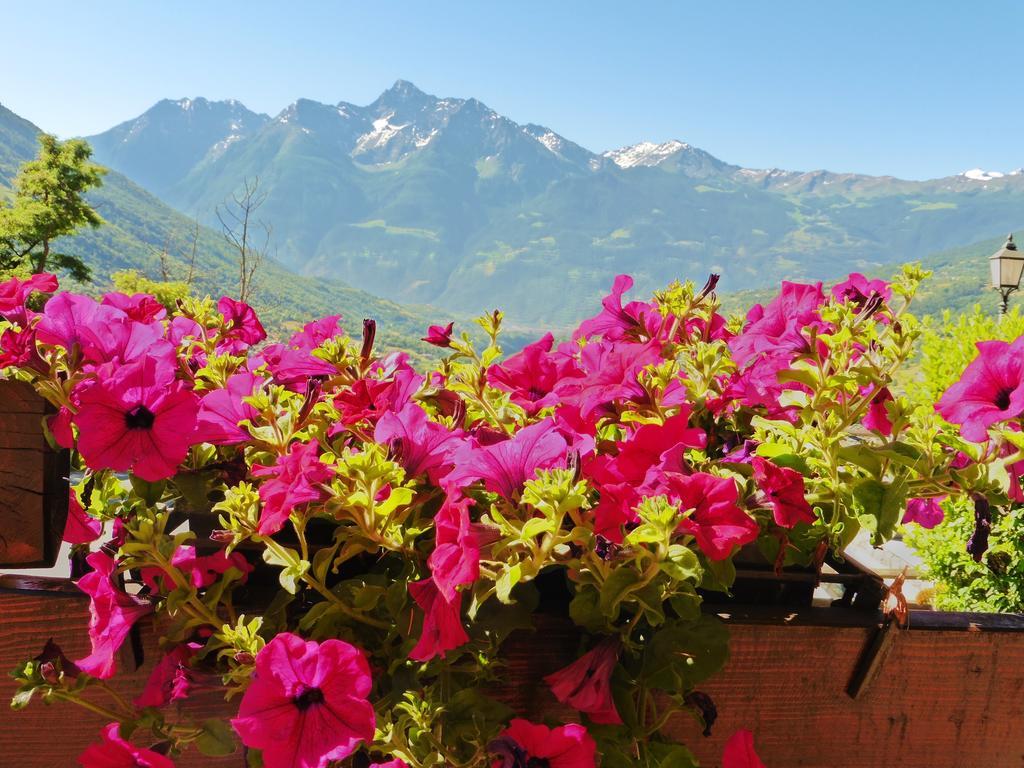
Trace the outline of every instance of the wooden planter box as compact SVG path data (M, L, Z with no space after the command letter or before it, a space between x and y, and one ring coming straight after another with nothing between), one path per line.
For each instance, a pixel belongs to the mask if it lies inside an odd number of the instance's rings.
M69 458L66 451L53 451L47 443L42 428L42 421L53 409L27 385L20 382L0 380L0 568L27 567L49 567L54 564L59 550L68 508L68 486Z
M856 700L847 695L848 682L880 622L879 614L844 608L789 610L716 606L731 632L731 658L724 671L701 687L714 698L720 716L711 737L704 739L696 722L682 716L671 724L671 731L697 754L704 766L718 766L724 740L739 727L753 730L759 753L768 768L878 768L883 765L928 768L971 768L1013 766L1024 763L1024 620L1020 617L911 611L910 628L898 631L880 661L878 673ZM0 638L0 672L37 653L51 636L74 658L87 653L88 600L65 580L0 577L0 613L5 623ZM102 720L71 705L48 707L34 702L26 711L0 714L0 764L29 768L51 768L75 765L75 758L97 735ZM537 645L510 641L509 670L503 697L525 716L570 715L555 702L541 678L573 659L577 641L571 626L539 616L538 623L546 651L538 654ZM150 622L142 622L137 638L144 664L134 672L134 644L126 643L121 655L118 683L127 695L138 695L158 654L158 638ZM234 715L238 703L225 704L216 693L200 692L184 703L180 711L202 717ZM213 760L191 751L177 761L178 768L241 768L241 754ZM14 688L10 680L0 677L0 698L9 698Z
M696 721L682 715L670 724L671 732L697 754L703 766L718 766L724 741L738 728L752 729L760 755L768 768L915 766L926 768L1024 765L1024 617L911 611L909 629L883 630L876 581L855 572L840 573L832 579L851 587L849 605L815 609L805 605L807 575L785 573L782 579L747 570L740 590L754 605L731 602L705 605L730 626L732 655L725 669L701 688L712 697L720 714L710 737L704 738ZM0 576L0 709L0 767L43 768L71 766L105 723L73 705L47 707L34 701L27 710L14 714L5 708L15 686L5 673L40 651L47 639L54 638L73 659L87 654L88 600L69 580ZM22 566L52 563L66 512L66 458L46 449L38 428L45 409L26 388L0 381L0 534L0 559ZM563 619L538 614L535 624L544 641L542 653L528 637L508 640L508 674L500 695L522 715L534 718L574 716L555 701L541 678L576 657L576 630ZM122 648L117 683L128 696L137 696L160 652L152 620L142 621ZM177 707L195 717L232 717L238 701L227 705L216 691L198 692ZM213 759L191 751L177 761L179 768L242 767L242 754Z

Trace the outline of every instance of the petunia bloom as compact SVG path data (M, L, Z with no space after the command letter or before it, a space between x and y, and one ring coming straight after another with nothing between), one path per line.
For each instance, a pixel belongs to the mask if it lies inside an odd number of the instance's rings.
M149 323L156 320L162 320L166 318L167 312L166 308L151 295L140 293L129 295L119 292L108 292L101 298L101 304L115 307L123 312L132 320L142 323Z
M254 421L258 415L256 409L243 400L250 396L263 384L263 379L249 372L238 372L228 378L223 389L218 389L208 392L202 397L197 418L196 432L193 438L195 442L205 442L217 445L233 445L247 441L250 437L250 433L239 425L244 420Z
M254 568L239 551L234 551L227 555L223 549L210 555L198 555L195 547L187 545L178 545L170 561L172 565L183 573L191 585L198 589L202 589L211 585L222 575L232 568L240 572L239 583L244 583ZM176 587L161 568L148 567L141 570L142 581L154 592L170 592Z
M446 599L433 579L424 579L419 581L409 583L408 588L411 596L424 613L424 620L420 639L408 656L415 661L427 661L438 656L444 658L448 651L452 650L466 643L469 639L462 625L461 614L461 595L456 593L452 600Z
M528 415L532 416L545 407L557 404L559 399L555 391L555 386L569 378L576 378L583 375L573 358L560 352L551 353L554 337L550 332L537 341L527 346L500 364L491 365L487 373L488 383L497 388L511 393L511 401L523 408Z
M590 337L599 337L611 341L619 340L631 335L653 337L662 323L662 317L654 304L634 300L623 306L622 296L633 287L634 281L629 275L621 274L614 279L611 293L602 300L602 310L598 315L583 321L573 335L573 341Z
M834 286L831 291L831 295L838 301L846 303L852 303L860 308L864 305L875 295L887 302L891 299L892 291L889 283L880 279L869 279L859 273L851 273L846 280Z
M175 378L175 370L161 359L148 356L117 369L111 374L77 387L79 409L73 420L79 431L78 449L91 469L130 470L142 479L153 482L173 476L189 450L198 412L198 397Z
M593 722L603 724L621 724L622 720L618 713L612 696L611 679L621 651L621 643L617 637L604 640L593 649L568 666L544 678L559 701L589 715Z
M294 509L326 499L326 492L319 486L333 478L333 470L319 459L317 442L293 444L286 455L279 457L273 466L253 465L252 474L257 477L270 477L260 486L259 494L263 503L258 530L261 535L271 535L281 530Z
M201 646L197 643L182 643L165 655L154 667L141 694L133 701L137 707L163 707L171 702L186 699L193 683L189 671L189 661Z
M684 510L693 511L679 523L679 529L693 535L700 549L709 559L717 561L726 559L739 547L756 540L760 529L757 522L738 506L738 490L734 480L699 472L688 476L676 474L669 477L664 493Z
M167 757L151 750L136 746L119 735L120 723L111 723L105 727L101 733L102 739L100 743L91 745L78 757L78 762L82 768L174 768L174 762Z
M765 307L757 303L749 310L743 331L728 342L736 364L744 365L762 353L797 352L804 350L809 343L803 333L805 328L820 321L818 310L825 300L821 283L802 284L783 281L779 295Z
M471 584L478 578L479 572L480 549L470 521L468 507L474 502L468 498L453 499L449 497L435 515L435 547L428 560L431 571L431 577L446 600L455 601L458 586Z
M766 768L754 750L753 735L749 730L739 730L732 735L724 747L722 759L722 768Z
M244 302L225 296L218 301L217 308L224 318L226 327L217 348L221 351L236 354L243 353L247 348L264 340L267 335L253 308Z
M461 430L457 435L439 423L430 420L420 405L409 402L399 411L386 413L379 419L374 432L374 440L380 444L390 446L396 459L405 469L409 476L427 475L432 483L436 483L453 468L450 454L460 443Z
M902 524L917 523L923 528L932 529L944 520L944 514L941 504L945 497L933 498L912 498L907 501L905 513L902 519Z
M372 742L376 721L374 709L367 699L372 684L369 666L362 651L344 641L332 639L320 643L304 641L292 633L282 633L274 637L256 656L254 676L243 697L238 714L231 722L245 746L262 750L264 768L323 768L352 754L362 742Z
M487 490L511 498L520 491L526 481L534 478L538 469L548 469L565 465L568 444L556 427L553 419L549 418L519 430L512 438L486 446L480 446L467 443L454 455L455 469L444 478L443 484L454 489L462 488L476 480L483 479Z
M958 381L947 389L935 407L946 421L960 425L962 437L978 443L988 439L987 431L990 426L1020 416L1024 411L1024 335L1011 343L1000 341L986 341L977 343L978 355L967 367Z
M553 729L519 718L511 719L508 727L493 741L488 745L488 751L495 755L491 768L542 768L596 768L596 743L582 725L571 723Z
M35 292L51 293L57 290L59 280L52 274L46 273L34 274L23 280L17 277L12 277L0 283L0 315L20 324L26 322L27 314L24 306L30 295Z
M429 326L427 333L421 340L438 347L443 348L447 348L451 346L451 340L454 323L450 322L446 326L434 325Z
M805 496L804 477L798 472L789 468L779 466L757 455L751 461L757 486L765 496L768 504L772 507L775 522L782 527L791 528L801 522L812 524L817 519Z
M87 514L80 503L74 490L69 489L69 501L68 514L62 539L66 542L72 544L86 544L96 540L101 535L103 528L103 523Z
M135 622L152 611L153 607L122 591L112 582L117 563L103 551L97 551L87 556L87 561L94 570L79 579L75 586L90 596L90 621L88 630L92 651L90 655L75 662L81 670L101 679L109 679L116 672L116 655Z

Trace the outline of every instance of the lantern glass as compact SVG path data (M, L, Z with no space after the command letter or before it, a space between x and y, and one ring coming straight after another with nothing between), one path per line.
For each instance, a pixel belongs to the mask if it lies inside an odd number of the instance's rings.
M1014 288L1019 288L1021 279L1024 274L1024 255L1012 250L1004 249L990 258L992 287L997 289Z

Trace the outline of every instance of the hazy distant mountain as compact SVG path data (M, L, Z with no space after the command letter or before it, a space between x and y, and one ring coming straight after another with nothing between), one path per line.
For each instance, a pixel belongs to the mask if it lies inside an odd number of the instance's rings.
M90 193L89 197L106 222L99 229L71 238L67 249L82 256L94 272L97 289L109 283L109 273L121 269L136 269L154 279L160 279L159 251L168 247L180 257L170 259L179 280L186 272L179 252L185 251L194 223L117 172L107 174L102 187ZM358 336L364 316L379 320L381 345L423 351L431 349L418 341L428 322L439 322L440 315L387 302L336 280L310 279L291 274L275 262L268 262L257 279L259 286L254 301L267 325L281 334L315 318L330 314L343 314L345 327ZM216 297L230 292L237 284L237 267L220 233L203 228L199 236L195 291L200 294L208 293ZM38 127L0 106L0 200L4 196L19 165L36 154Z
M176 207L211 221L214 208L246 178L259 176L269 197L261 213L273 225L283 264L304 275L332 277L398 301L431 303L458 312L501 306L519 323L565 325L590 312L618 272L630 272L643 292L680 277L703 281L709 271L722 272L724 290L765 286L786 278L822 278L911 259L1024 225L1024 174L972 170L958 176L921 182L826 171L803 172L740 168L681 141L643 142L599 155L543 126L517 124L474 99L436 98L401 80L368 106L297 101L272 119L254 114L235 102L163 101L139 118L92 138L99 160L127 173Z

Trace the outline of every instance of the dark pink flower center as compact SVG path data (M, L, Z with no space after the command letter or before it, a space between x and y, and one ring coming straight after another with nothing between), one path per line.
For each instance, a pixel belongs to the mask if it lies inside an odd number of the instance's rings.
M1013 389L1011 388L1003 388L995 395L994 404L1001 410L1008 410L1010 403L1010 399Z
M316 687L308 687L301 693L293 698L294 704L302 713L312 706L320 704L324 702L324 695L321 689Z
M141 403L130 410L125 415L125 422L128 429L148 429L152 428L156 415Z

